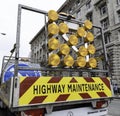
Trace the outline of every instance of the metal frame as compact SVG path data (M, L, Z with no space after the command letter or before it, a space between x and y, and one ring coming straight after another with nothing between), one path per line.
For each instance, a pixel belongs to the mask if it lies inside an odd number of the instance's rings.
M22 9L28 10L34 12L42 14L46 15L45 16L45 31L47 31L46 24L47 24L46 20L47 12L45 11L34 8L27 6L19 4L18 8L18 12L17 25L16 41L16 46L15 61L15 77L19 76L18 75L18 71L19 67L18 68L19 56L20 41L20 37L21 21L21 15ZM104 70L100 70L94 69L96 70L92 69L92 70L90 69L86 69L88 70L84 69L77 69L76 71L80 70L78 71L82 72L80 71L92 72L109 72L109 67L107 54L106 49L104 38L103 31L101 27L95 26L93 24L93 27L99 29L102 37L101 36L102 40L102 41L104 56L107 67L107 70L106 71ZM78 24L80 24L80 25L84 23L79 21L80 20L72 19L68 20L67 16L64 16L60 15L59 18L61 20L70 22ZM52 69L48 67L47 68L43 67L38 70L51 70L56 71L54 70L59 70L63 71L62 70L61 68ZM66 70L74 71L76 70L71 68L69 69ZM45 49L47 49L47 38L46 41L46 45ZM21 66L20 70L22 68ZM47 60L47 55L46 58Z

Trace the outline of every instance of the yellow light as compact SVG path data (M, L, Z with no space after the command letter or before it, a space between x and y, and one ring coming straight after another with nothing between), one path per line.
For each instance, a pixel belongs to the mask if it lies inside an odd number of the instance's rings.
M65 56L63 61L65 66L71 67L72 65L73 67L74 61L74 60L72 56L68 55L66 56Z
M90 32L89 31L86 35L86 41L91 42L95 41L94 40L94 35Z
M69 29L66 23L60 23L59 26L59 30L60 34L64 34L70 31L69 30Z
M48 13L48 18L50 22L52 22L58 20L58 13L55 11L54 10L50 10Z
M79 51L79 55L84 56L86 56L88 53L87 47L86 49L84 46L80 46L78 53Z
M77 35L80 37L84 37L86 33L85 29L83 27L79 27L77 31Z
M60 43L58 39L54 38L50 38L48 42L48 48L51 50L55 50L59 48Z
M87 19L84 23L84 25L85 29L89 30L92 29L92 22L91 22L88 20Z
M76 66L83 67L81 68L85 67L86 63L86 61L85 57L79 56L78 58L77 56L76 65Z
M56 54L51 54L48 59L48 64L52 66L58 66L60 62L60 57Z
M95 54L96 48L95 50L95 45L94 47L91 43L89 46L88 44L88 53L93 54Z
M77 45L78 43L78 38L74 35L70 35L68 42L68 44L72 45L73 46Z
M97 64L97 62L95 58L90 58L88 63L91 68L96 68Z
M60 47L60 54L65 55L69 54L70 50L70 47L66 44L61 44Z
M56 25L58 24L52 23L48 25L48 30L49 36L51 36L57 34L58 34L59 30L59 27Z

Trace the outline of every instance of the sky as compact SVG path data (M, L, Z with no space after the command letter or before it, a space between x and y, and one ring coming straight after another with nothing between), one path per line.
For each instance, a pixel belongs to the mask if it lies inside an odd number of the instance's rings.
M1 69L1 68L3 56L8 56L11 54L10 51L13 47L16 41L16 34L17 22L17 18L18 4L22 4L25 5L42 10L47 11L47 12L50 10L58 10L60 7L65 1L66 0L0 0L0 33L5 33L5 35L0 34L0 71ZM30 53L30 47L29 43L36 34L40 29L43 25L44 24L43 21L44 20L43 15L42 15L38 13L34 13L26 10L22 10L21 30L20 41L20 56L24 57L28 57Z

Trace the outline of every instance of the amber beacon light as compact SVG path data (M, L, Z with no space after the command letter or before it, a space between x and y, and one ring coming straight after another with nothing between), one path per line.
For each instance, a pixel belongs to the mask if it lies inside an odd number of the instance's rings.
M51 66L60 67L64 68L62 67L76 68L74 67L83 68L95 68L97 67L97 63L96 58L94 58L96 50L95 46L94 45L94 36L92 33L92 28L93 26L91 21L87 20L80 24L78 24L77 28L73 29L72 27L71 29L71 23L68 21L61 20L61 15L56 12L57 11L51 10L48 13L48 30L47 28L48 34L48 42L47 46L48 48L48 65ZM68 15L64 15L64 17L70 16ZM67 17L66 19L68 19Z

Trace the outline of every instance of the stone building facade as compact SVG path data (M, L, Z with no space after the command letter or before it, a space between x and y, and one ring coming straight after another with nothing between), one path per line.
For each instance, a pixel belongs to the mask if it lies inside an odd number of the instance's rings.
M95 25L99 26L103 28L103 32L108 55L109 59L110 66L111 70L111 74L113 79L120 83L120 0L73 0L66 0L62 6L58 9L58 12L66 12L66 13L74 15L77 19L81 21L86 21L84 20L89 19ZM32 39L30 43L31 45L31 58L32 62L39 62L44 61L45 54L44 49L45 45L45 37L44 26L37 35ZM100 50L101 44L101 42L98 38L95 42L98 50ZM102 37L99 34L100 32L96 30L94 33L95 37L100 38ZM42 54L44 55L39 55Z

